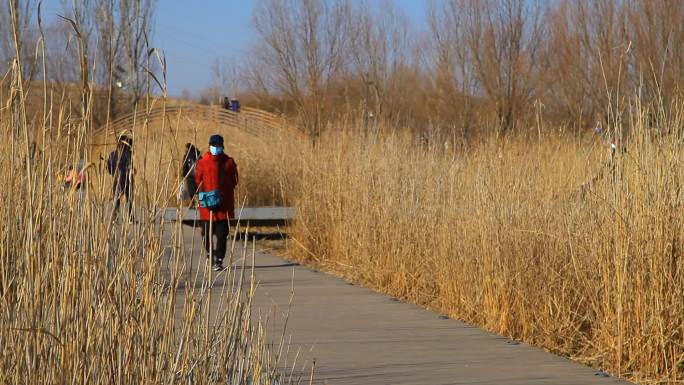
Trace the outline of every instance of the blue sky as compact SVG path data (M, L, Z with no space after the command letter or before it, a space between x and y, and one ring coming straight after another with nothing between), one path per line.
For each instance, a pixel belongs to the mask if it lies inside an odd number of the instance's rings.
M218 58L225 60L232 58L238 58L244 53L252 38L250 23L252 9L254 5L252 1L236 0L206 0L200 1L174 0L160 0L158 4L154 37L155 45L164 51L167 61L168 90L170 95L177 96L185 89L194 92L209 85L211 78L210 69L213 62Z
M167 61L167 78L168 92L170 96L179 96L184 89L195 93L211 84L211 67L217 58L228 63L242 58L250 44L255 38L251 23L251 15L257 0L158 0L155 24L153 35L154 45L164 51ZM424 26L428 0L389 0L405 13L412 26L420 30ZM61 0L43 0L43 9L46 20L56 20L56 14L63 14ZM380 7L384 4L384 0L364 0L367 5ZM355 4L362 0L350 0ZM67 0L65 4L70 4L71 0Z
M251 25L251 14L256 1L252 0L158 0L154 37L155 45L164 50L167 58L168 91L171 96L177 96L185 89L195 92L211 84L211 65L218 57L225 61L239 60L255 37ZM391 0L406 13L413 26L419 26L424 23L425 16L426 0ZM381 4L382 0L366 0L370 4Z

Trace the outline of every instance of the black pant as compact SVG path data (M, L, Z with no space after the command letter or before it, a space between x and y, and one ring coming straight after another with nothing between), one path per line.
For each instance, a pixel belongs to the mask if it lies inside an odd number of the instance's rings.
M133 205L132 201L133 195L132 187L133 189L132 183L128 182L124 183L115 184L113 188L113 192L115 204L114 210L116 215L118 214L121 198L125 196L128 209L128 214L132 217L133 209Z
M213 263L218 264L222 264L226 251L227 240L229 229L229 223L226 219L222 221L214 221L213 223L209 221L202 221L203 229L202 233L204 241L204 247L206 251L212 255ZM210 250L212 239L214 235L216 238L213 242L214 250ZM211 232L209 231L211 226Z

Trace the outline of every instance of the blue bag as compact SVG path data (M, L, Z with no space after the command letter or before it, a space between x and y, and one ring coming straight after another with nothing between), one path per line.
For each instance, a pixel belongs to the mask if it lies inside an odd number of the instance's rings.
M209 209L213 210L218 209L221 205L221 199L219 190L214 190L207 192L198 192L198 199L200 207Z

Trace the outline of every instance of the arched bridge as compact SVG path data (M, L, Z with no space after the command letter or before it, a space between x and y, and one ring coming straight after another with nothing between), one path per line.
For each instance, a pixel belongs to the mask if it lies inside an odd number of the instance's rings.
M210 106L195 104L188 105L165 105L152 108L148 111L133 112L120 117L96 129L94 133L96 138L95 144L112 144L110 140L102 140L103 136L114 135L127 131L133 131L137 128L151 125L155 123L162 123L172 127L185 124L200 122L205 125L211 125L217 129L233 128L251 135L257 136L278 134L291 136L302 140L306 136L295 126L284 117L257 108L243 107L239 113L215 106Z
M161 196L175 197L175 191L178 187L182 161L186 153L185 144L192 143L201 150L206 149L209 136L216 133L222 134L226 139L226 150L242 162L247 156L258 156L260 151L269 151L272 146L287 143L297 145L303 143L306 136L285 118L259 109L243 107L239 113L213 106L192 105L168 105L156 106L145 111L127 114L112 121L94 131L89 145L89 158L101 165L100 170L105 170L104 164L111 151L115 148L118 135L123 133L132 134L134 139L134 167L136 171L136 194L141 194L150 199ZM249 188L249 184L242 183L243 188Z

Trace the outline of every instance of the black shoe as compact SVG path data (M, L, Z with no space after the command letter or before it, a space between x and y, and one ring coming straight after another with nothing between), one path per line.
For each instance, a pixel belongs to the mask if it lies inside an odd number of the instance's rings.
M225 269L221 263L215 263L212 268L214 270L212 271L219 272L225 270Z

